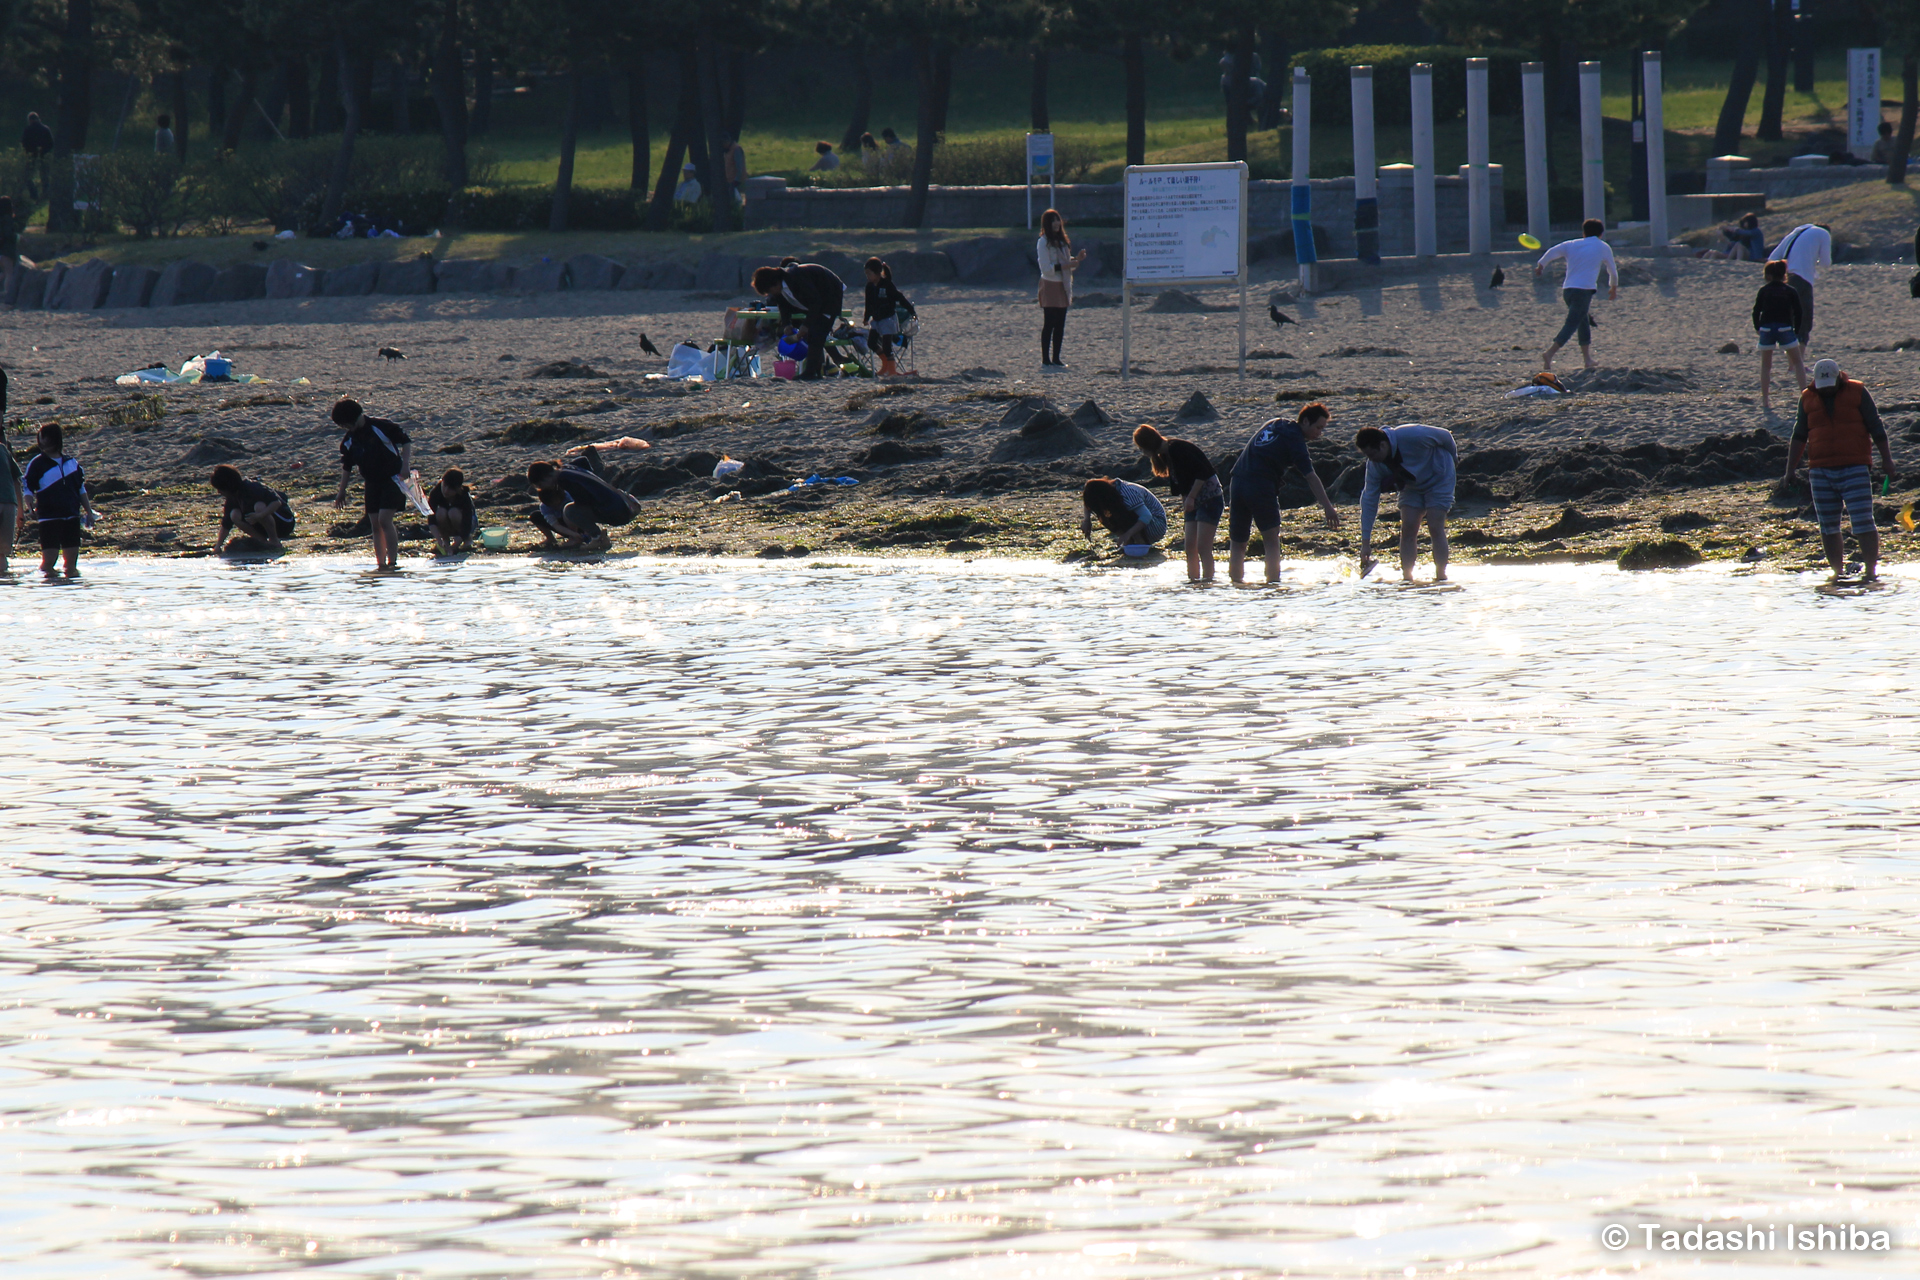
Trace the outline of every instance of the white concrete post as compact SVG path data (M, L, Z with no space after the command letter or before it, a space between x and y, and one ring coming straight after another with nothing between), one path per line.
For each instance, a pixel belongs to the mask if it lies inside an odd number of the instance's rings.
M1356 259L1376 265L1379 261L1378 175L1375 144L1373 77L1372 66L1363 65L1350 67L1354 169Z
M1470 57L1466 62L1467 89L1469 254L1484 255L1491 252L1491 219L1489 181L1488 59Z
M1522 68L1527 225L1529 233L1544 242L1548 239L1550 218L1547 157L1548 131L1544 86L1544 63L1527 61Z
M1291 219L1300 281L1304 290L1313 292L1313 270L1317 258L1310 221L1311 203L1310 171L1311 149L1311 86L1309 72L1303 67L1297 66L1293 69L1292 88L1292 152Z
M1664 143L1661 52L1648 50L1643 56L1645 105L1646 155L1648 181L1649 239L1651 245L1657 252L1669 242L1667 190Z
M1606 215L1606 198L1601 101L1601 62L1585 61L1579 64L1583 208L1583 218L1604 220Z
M1411 70L1414 253L1416 257L1429 258L1437 253L1432 85L1432 66L1428 63L1416 63Z

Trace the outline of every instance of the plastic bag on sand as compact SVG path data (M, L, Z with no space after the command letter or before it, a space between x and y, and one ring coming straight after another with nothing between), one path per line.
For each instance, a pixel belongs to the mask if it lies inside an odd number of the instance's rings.
M425 497L417 469L407 476L395 476L395 482L412 506L424 517L431 519L433 512Z
M1544 385L1529 385L1518 388L1507 393L1508 398L1529 398L1546 397L1551 398L1560 396L1562 393L1553 387Z
M716 464L712 474L714 479L721 479L734 475L743 469L744 463L723 455L722 460Z
M715 372L714 353L704 353L690 343L679 343L671 350L668 362L667 377L676 380L713 380Z

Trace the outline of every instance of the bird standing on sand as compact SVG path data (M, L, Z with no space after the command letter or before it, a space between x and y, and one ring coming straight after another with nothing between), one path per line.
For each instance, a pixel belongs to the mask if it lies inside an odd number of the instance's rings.
M642 331L639 341L640 348L645 353L652 356L658 357L660 352L647 335Z
M1491 289L1496 289L1502 287L1505 281L1505 276L1503 268L1496 266L1492 274L1488 287Z
M378 354L390 361L403 360L407 358L404 353L395 347L384 346L378 349Z
M1276 306L1269 304L1269 315L1272 322L1277 326L1297 323L1292 317L1281 311Z

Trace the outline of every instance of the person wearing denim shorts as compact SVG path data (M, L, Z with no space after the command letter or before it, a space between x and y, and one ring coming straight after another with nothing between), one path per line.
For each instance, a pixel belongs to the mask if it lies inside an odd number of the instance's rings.
M1757 334L1757 346L1761 356L1761 399L1763 411L1771 412L1770 388L1773 351L1777 349L1786 351L1795 379L1797 391L1805 391L1806 377L1798 332L1802 317L1801 295L1787 283L1788 268L1785 260L1772 260L1764 266L1765 283L1756 295L1751 318Z
M1804 455L1808 464L1808 481L1820 529L1824 553L1836 579L1845 575L1845 544L1839 527L1843 509L1857 541L1864 564L1864 579L1874 580L1881 546L1873 518L1871 459L1876 446L1887 475L1893 471L1888 434L1870 394L1861 382L1845 376L1834 359L1821 359L1815 366L1812 386L1802 391L1785 474L1790 482Z
M1225 493L1213 464L1199 446L1185 439L1169 439L1148 423L1139 426L1132 437L1136 445L1147 455L1155 478L1165 478L1171 497L1181 502L1184 519L1185 551L1190 582L1211 582L1214 577L1213 542L1225 508Z
M1365 457L1365 479L1361 497L1361 554L1363 578L1372 566L1370 533L1375 522L1380 492L1397 489L1401 516L1400 557L1404 581L1412 583L1419 527L1424 520L1431 537L1436 583L1447 581L1448 548L1445 521L1455 496L1457 447L1451 432L1424 424L1408 424L1391 428L1364 427L1354 437L1355 446Z

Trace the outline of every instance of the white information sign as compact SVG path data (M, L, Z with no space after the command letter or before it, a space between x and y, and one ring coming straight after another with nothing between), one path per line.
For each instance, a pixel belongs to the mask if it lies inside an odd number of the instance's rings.
M1124 253L1121 377L1130 376L1132 290L1137 285L1197 285L1237 283L1240 291L1239 374L1245 378L1247 308L1247 166L1243 161L1184 165L1129 166L1124 175Z
M1049 206L1055 203L1055 157L1054 136L1049 132L1030 132L1026 137L1027 224L1030 230L1033 225L1032 193L1035 183L1045 183L1049 188Z
M1137 166L1126 170L1125 203L1126 279L1139 282L1229 280L1241 276L1246 185L1244 164Z
M1858 157L1867 157L1876 141L1881 120L1881 50L1877 48L1853 48L1848 50L1848 150Z

